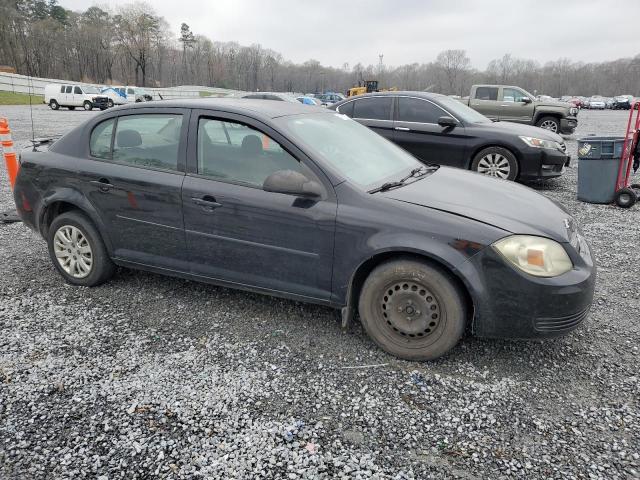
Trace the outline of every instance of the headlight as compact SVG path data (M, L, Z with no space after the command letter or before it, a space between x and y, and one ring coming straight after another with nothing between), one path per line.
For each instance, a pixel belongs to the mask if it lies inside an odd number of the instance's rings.
M533 137L519 136L525 143L531 147L538 148L556 149L560 149L558 142L546 140Z
M578 114L578 109L574 107L572 107L571 109L570 107L569 114L572 116L574 116Z
M560 243L544 237L518 235L514 235L500 240L492 245L497 251L513 265L525 272L538 277L556 277L573 269L573 264L566 251Z

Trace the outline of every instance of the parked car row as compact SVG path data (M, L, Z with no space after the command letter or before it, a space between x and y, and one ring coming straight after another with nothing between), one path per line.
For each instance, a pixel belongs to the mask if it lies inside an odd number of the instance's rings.
M73 110L77 107L81 107L85 110L91 110L94 108L98 108L102 110L118 105L152 100L152 95L147 90L136 87L126 86L110 86L99 88L91 85L73 84L49 84L45 86L44 103L54 110L64 107Z
M458 166L467 167L470 158L496 177L509 178L560 168L564 161L559 135L531 126L491 121L458 101L442 96L410 92L390 92L353 97L326 110L292 102L229 98L177 100L133 104L97 114L47 147L25 149L13 192L17 210L25 224L45 237L53 266L69 284L92 287L109 280L118 265L330 306L339 310L346 327L358 313L365 331L382 349L409 360L431 360L451 351L466 330L483 337L537 338L557 336L575 329L587 316L593 299L596 271L593 255L573 218L558 204L523 185L431 164L437 159L457 158ZM503 148L490 155L482 154L485 136ZM416 152L423 163L396 143ZM510 155L502 152L516 145L520 148ZM430 142L435 153L421 151Z
M622 95L614 97L604 97L597 95L590 97L579 97L563 96L560 100L568 102L578 108L598 110L611 109L622 109L629 110L634 102L640 102L640 98L635 98L631 95Z

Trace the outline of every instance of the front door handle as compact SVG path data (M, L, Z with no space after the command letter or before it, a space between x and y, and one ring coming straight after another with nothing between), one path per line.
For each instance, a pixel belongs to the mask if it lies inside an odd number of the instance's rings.
M394 127L395 130L402 131L410 131L411 129L407 127L402 127L396 126L398 127Z
M103 192L107 192L111 189L115 189L116 187L112 184L110 183L108 179L104 178L102 178L98 180L94 180L90 181L90 184L96 186Z
M206 210L214 210L217 208L222 207L222 204L216 201L215 198L209 195L200 198L196 197L192 197L192 202L202 207Z

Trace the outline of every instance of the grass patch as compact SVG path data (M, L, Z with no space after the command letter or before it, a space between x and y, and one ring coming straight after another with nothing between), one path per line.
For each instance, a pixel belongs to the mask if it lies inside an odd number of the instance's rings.
M22 93L16 93L4 91L0 91L0 105L28 105L29 101L30 95ZM35 105L43 102L43 96L37 95L31 95L31 103Z
M199 91L199 96L201 97L205 97L212 96L212 92L206 91Z

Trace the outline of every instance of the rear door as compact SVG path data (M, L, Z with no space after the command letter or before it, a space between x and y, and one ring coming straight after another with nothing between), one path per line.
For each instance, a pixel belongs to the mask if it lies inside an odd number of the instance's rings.
M239 115L201 111L193 114L189 134L189 172L185 179L183 190L184 217L187 243L193 273L239 285L327 301L330 295L335 223L337 205L332 186L323 175L295 146L261 123ZM325 195L320 199L311 199L264 191L262 187L265 178L279 170L295 170L324 185Z
M136 109L134 114L113 116L95 125L91 132L87 160L82 163L80 188L98 211L108 228L116 257L131 262L178 271L188 271L188 266L184 230L181 194L186 154L186 138L189 110L172 108Z
M470 99L469 106L475 110L476 110L492 120L498 120L501 112L500 103L498 100L499 92L499 87L484 86L480 86L476 88L474 97Z
M375 96L359 98L353 102L353 110L350 116L362 124L370 128L377 133L390 140L393 140L393 126L392 113L393 97L388 94L383 96Z
M394 123L393 141L428 165L432 163L457 167L466 167L465 162L468 138L465 132L465 127L461 124L454 128L438 126L438 119L443 116L454 117L435 103L429 100L410 96L397 96L396 119Z
M65 88L64 103L62 103L66 106L74 106L73 99L73 86L69 85L66 85Z
M527 102L523 101L527 99L531 100L529 96L523 91L521 89L509 87L501 87L500 120L522 123L530 123L532 120L534 112L534 108L533 101Z

